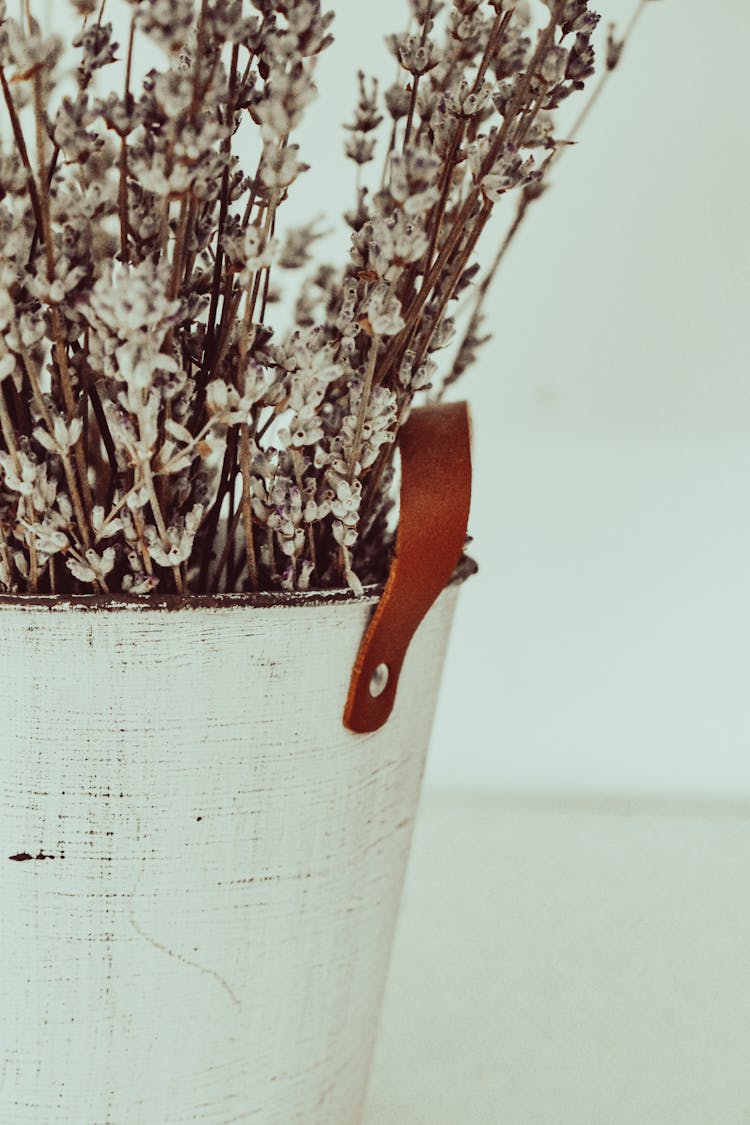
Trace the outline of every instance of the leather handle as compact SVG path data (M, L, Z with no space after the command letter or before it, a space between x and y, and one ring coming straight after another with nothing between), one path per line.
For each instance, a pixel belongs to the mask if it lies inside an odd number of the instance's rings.
M394 706L400 672L413 635L454 572L465 546L471 494L470 420L466 402L430 406L414 410L398 436L401 456L401 489L399 522L394 556L385 589L369 625L355 661L343 723L352 732L369 733L383 727Z

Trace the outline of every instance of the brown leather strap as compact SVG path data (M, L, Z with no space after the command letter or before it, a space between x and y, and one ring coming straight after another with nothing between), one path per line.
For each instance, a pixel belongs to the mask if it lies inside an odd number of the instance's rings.
M399 676L408 647L418 626L453 574L465 546L471 491L471 465L469 417L467 403L433 405L414 411L398 436L401 455L401 499L398 532L390 574L381 599L370 622L355 663L343 723L352 732L363 733L375 731L387 721L394 705Z

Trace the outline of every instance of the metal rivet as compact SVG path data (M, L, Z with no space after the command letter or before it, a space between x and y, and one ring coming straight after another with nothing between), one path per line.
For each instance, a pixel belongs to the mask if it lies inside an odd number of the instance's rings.
M389 677L389 671L388 667L385 663L381 663L374 671L371 678L369 687L370 695L374 698L380 697L387 685Z

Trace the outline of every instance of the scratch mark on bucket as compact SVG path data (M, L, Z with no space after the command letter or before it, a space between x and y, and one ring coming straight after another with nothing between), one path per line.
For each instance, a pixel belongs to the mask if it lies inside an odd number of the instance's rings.
M200 964L172 949L146 932L139 923L135 915L134 902L137 890L145 872L145 859L143 860L136 884L129 897L128 906L129 919L131 927L136 934L156 950L186 967L190 968L214 979L219 986L224 990L232 1004L237 1007L241 1007L241 1002L224 976L212 968Z

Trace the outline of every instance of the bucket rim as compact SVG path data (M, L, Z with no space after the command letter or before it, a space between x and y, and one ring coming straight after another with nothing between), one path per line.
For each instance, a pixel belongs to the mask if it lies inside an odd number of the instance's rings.
M253 593L236 592L207 594L159 594L137 595L124 593L65 595L41 594L0 594L0 611L14 609L42 609L52 612L175 612L203 609L234 609L245 608L260 609L326 606L350 603L363 604L374 604L381 598L384 585L365 586L363 595L359 596L349 589L298 591L268 591Z

